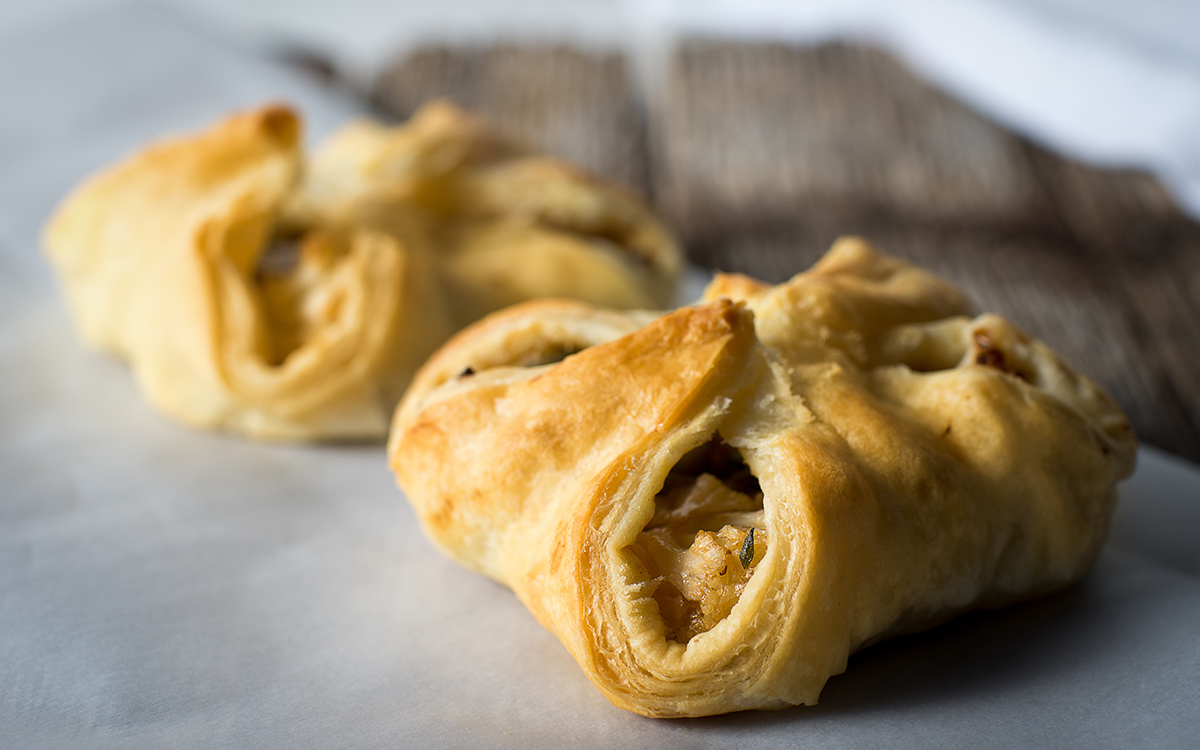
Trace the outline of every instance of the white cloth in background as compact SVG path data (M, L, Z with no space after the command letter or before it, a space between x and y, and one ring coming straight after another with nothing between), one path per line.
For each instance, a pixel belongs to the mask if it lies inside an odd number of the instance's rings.
M1200 3L1098 3L1094 8L1069 0L896 0L652 0L644 5L644 23L650 34L693 34L811 42L831 38L868 37L895 50L927 78L995 120L1063 154L1100 166L1145 168L1157 174L1187 212L1200 220L1200 32Z

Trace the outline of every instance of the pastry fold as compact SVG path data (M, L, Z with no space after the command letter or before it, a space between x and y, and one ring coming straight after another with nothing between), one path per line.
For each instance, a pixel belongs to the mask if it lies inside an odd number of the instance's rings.
M457 335L421 369L396 414L388 449L392 468L430 538L453 559L512 588L542 624L557 635L598 688L617 706L659 718L815 703L827 678L844 671L849 654L882 638L926 628L971 608L1000 606L1067 586L1089 569L1105 537L1118 480L1132 472L1137 442L1117 405L1048 349L996 315L974 315L964 298L944 281L849 238L840 240L814 268L775 288L740 276L718 275L700 305L654 318L561 301L527 303L493 315Z
M348 125L307 159L302 150L301 119L289 107L274 105L228 118L202 133L154 145L83 183L64 202L45 229L44 242L85 342L128 360L142 389L156 407L184 423L274 440L365 439L385 437L395 405L421 362L456 329L501 306L540 296L569 296L616 308L666 305L679 269L679 249L650 210L625 191L513 145L452 105L434 102L403 126L389 128L366 121Z

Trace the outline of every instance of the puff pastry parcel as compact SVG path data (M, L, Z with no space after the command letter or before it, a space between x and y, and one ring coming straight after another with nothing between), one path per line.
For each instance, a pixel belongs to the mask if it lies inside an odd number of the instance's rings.
M511 587L542 623L560 638L593 682L615 705L652 717L694 716L816 702L826 679L845 670L849 654L883 638L932 626L970 608L999 606L1064 587L1079 578L1096 558L1113 509L1116 482L1131 473L1137 444L1121 411L1097 386L1069 369L1048 348L995 315L975 316L957 290L929 273L877 253L859 239L841 239L814 268L775 288L741 276L717 276L701 304L652 319L648 313L620 313L560 300L529 303L495 314L458 335L423 367L397 412L389 445L390 463L430 538L454 559Z
M384 437L396 403L420 363L457 328L501 306L540 296L567 296L615 307L663 306L669 301L680 262L677 247L659 221L624 190L588 177L555 160L523 151L448 104L434 102L398 128L363 122L348 125L306 160L298 115L285 106L271 106L229 118L205 132L152 146L84 183L66 200L47 227L44 241L85 341L129 360L142 389L159 409L187 423L260 437L304 440Z

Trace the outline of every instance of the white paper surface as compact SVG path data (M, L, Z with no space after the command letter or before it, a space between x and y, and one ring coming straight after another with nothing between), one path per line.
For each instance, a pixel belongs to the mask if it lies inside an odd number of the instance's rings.
M81 18L21 39L0 38L0 410L0 748L290 747L696 747L1195 747L1200 737L1200 469L1144 449L1138 474L1124 486L1112 540L1090 577L1069 592L1000 612L967 616L929 633L885 643L853 658L847 673L830 681L818 707L682 721L653 721L613 708L593 688L555 638L542 629L508 591L447 561L426 542L388 472L381 447L291 447L262 445L176 426L150 410L123 365L81 349L38 250L36 232L60 196L85 173L155 135L197 128L232 109L280 97L299 103L322 133L354 112L354 105L160 12L134 8Z

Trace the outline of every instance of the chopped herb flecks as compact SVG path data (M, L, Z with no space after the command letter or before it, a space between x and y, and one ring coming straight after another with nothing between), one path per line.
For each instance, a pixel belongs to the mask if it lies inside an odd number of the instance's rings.
M754 543L754 530L752 526L745 538L739 555L739 559L743 568L748 569L753 562L755 554Z

